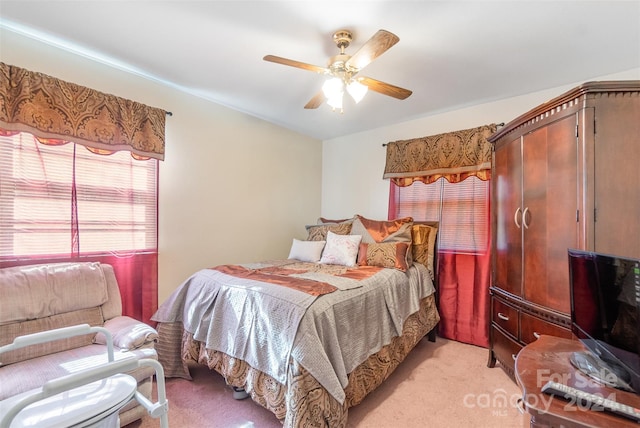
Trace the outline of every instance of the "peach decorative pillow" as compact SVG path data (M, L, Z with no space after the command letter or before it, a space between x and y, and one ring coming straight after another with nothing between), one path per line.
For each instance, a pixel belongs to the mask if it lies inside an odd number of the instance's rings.
M388 243L361 243L358 255L358 266L375 266L387 268L394 268L399 270L405 272L411 264L411 257L410 244L405 242L392 242Z
M388 221L373 220L357 215L353 223L350 234L362 236L362 242L367 243L398 242L411 242L412 239L411 230L413 223L413 219L409 217Z
M377 243L404 242L410 244L412 243L412 235L413 217L408 217L387 221L368 219L357 214L351 229L351 234L358 235L362 235L362 243ZM413 263L412 251L409 251L407 255L407 266L410 267Z
M362 237L358 235L338 235L328 230L325 248L321 258L320 263L325 264L331 264L349 266L355 266L359 248L359 245Z

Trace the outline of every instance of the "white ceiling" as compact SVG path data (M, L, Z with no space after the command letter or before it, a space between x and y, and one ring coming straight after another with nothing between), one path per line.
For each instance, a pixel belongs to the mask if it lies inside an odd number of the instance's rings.
M0 26L62 44L175 86L196 95L299 132L323 140L490 101L507 98L640 67L640 0L626 1L212 1L116 1L0 0ZM263 55L270 54L325 67L329 57L338 53L331 34L342 27L353 31L354 40L346 53L352 54L380 28L396 33L401 41L363 70L364 75L414 91L404 102L371 91L359 105L346 101L343 115L324 105L314 111L302 108L321 88L323 77L309 71L263 61ZM171 111L171 105L157 106Z

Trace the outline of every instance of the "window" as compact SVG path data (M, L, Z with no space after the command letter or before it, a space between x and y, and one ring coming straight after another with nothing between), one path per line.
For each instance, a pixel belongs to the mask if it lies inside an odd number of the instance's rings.
M20 133L10 136L0 136L0 258L64 254L157 251L157 182L158 164L156 160L141 161L133 159L127 150L107 155L96 155L83 146L70 143L59 145L41 144L29 133Z
M488 251L490 235L489 181L483 181L473 176L458 183L450 183L442 177L432 184L427 184L417 181L406 187L399 187L391 182L390 201L390 216L394 218L412 216L415 220L430 221L439 221L439 250L460 253L480 254Z

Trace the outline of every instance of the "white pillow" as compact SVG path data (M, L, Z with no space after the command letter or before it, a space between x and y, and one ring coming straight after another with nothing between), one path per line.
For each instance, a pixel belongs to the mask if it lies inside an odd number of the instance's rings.
M325 264L332 264L348 266L355 266L357 258L359 247L362 237L361 235L338 235L328 230L326 243L324 251L320 260L320 263Z
M302 241L294 238L289 254L288 259L294 259L305 262L319 262L326 241Z

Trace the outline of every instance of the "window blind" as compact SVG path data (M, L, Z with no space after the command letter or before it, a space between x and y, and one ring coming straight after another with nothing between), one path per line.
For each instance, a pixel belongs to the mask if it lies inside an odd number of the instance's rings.
M104 156L91 153L83 146L68 143L60 145L49 145L38 142L32 134L19 133L9 136L0 136L0 257L66 254L72 253L72 240L77 239L79 253L108 253L157 249L157 160L138 161L132 158L129 152L123 151ZM77 211L77 237L73 233L74 207ZM74 184L76 196L72 196Z
M410 186L402 187L391 184L395 203L390 205L396 207L393 215L397 218L410 216L419 221L439 221L439 249L463 253L484 253L488 250L490 225L489 193L490 181L484 181L472 176L459 183L450 183L442 177L430 185L416 180Z

